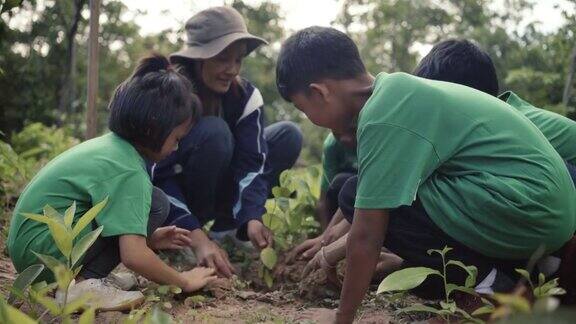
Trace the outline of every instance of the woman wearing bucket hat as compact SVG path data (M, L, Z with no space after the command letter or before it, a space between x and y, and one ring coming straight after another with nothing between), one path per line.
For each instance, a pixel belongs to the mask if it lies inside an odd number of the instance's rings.
M248 81L239 76L243 58L266 41L249 33L241 14L231 7L213 7L198 13L186 22L187 43L184 49L170 55L171 62L193 82L203 105L203 116L180 143L179 148L167 159L155 167L152 173L154 183L166 192L171 202L169 223L189 230L194 243L192 247L201 264L217 268L221 274L230 275L233 270L225 253L202 231L202 225L211 220L215 220L209 236L217 240L229 235L237 242L250 240L255 247L262 249L272 243L272 233L262 222L261 218L265 211L264 204L273 186L277 185L279 174L294 164L301 150L302 136L298 127L292 122L279 122L264 128L263 121L263 101L260 92Z

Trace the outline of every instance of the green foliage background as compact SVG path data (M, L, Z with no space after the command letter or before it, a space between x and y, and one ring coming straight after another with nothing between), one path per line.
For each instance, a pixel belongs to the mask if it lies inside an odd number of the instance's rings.
M511 89L535 104L564 114L572 112L576 106L573 94L568 101L568 106L561 105L563 90L570 64L571 54L576 47L576 0L565 1L566 5L556 10L564 10L565 22L557 30L543 33L541 23L534 22L520 28L524 17L532 13L535 0L344 0L342 10L332 25L349 33L357 42L369 70L373 73L384 71L412 71L420 57L423 49L445 38L464 37L475 40L494 57L503 90ZM88 0L26 0L21 6L2 13L0 19L0 127L7 142L13 132L21 130L27 123L40 122L46 125L67 126L77 138L82 138L85 126L86 76L88 21ZM327 131L315 127L301 114L280 98L275 86L275 62L280 42L294 31L285 28L279 4L268 0L260 1L225 0L225 4L234 6L245 16L251 32L267 39L271 43L246 59L242 74L256 84L262 91L265 101L268 122L290 119L300 124L306 134L304 151L301 160L304 165L320 162L322 141ZM114 87L128 76L138 59L151 50L166 54L178 49L184 42L182 29L166 29L150 35L141 35L139 26L132 19L140 13L129 10L125 4L117 0L103 0L101 9L100 58L100 84L98 97L99 129L105 132L107 115L106 106Z

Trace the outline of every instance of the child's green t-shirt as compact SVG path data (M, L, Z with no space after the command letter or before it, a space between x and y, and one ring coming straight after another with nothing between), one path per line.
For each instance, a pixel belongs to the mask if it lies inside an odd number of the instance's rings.
M63 261L63 256L57 248L46 225L26 218L21 213L43 214L43 207L48 204L62 214L75 200L76 204L75 224L80 217L94 205L109 197L107 204L95 219L95 227L103 225L102 237L106 237L126 234L147 235L147 225L151 201L152 185L145 168L145 162L133 146L113 133L102 136L82 143L61 154L44 167L25 188L18 201L11 220L8 239L8 249L16 270L20 272L30 265L40 262L32 252L50 255ZM93 229L89 226L77 238L77 240ZM50 280L51 276L45 273L43 279Z
M563 160L540 131L520 113L499 99L467 87L445 82L427 80L402 73L382 74L376 78L373 93L361 111L358 129L359 181L355 207L369 209L389 209L412 204L417 195L433 221L444 231L456 240L485 255L500 258L521 259L528 258L543 243L548 253L558 249L573 235L576 227L576 191Z
M321 189L323 192L327 191L330 183L338 173L346 171L353 172L358 169L356 150L347 147L337 140L331 132L326 138L323 145L322 166L323 171L321 181Z
M553 112L535 107L521 98L513 92L509 91L500 95L499 98L505 101L511 106L515 108L519 111L538 127L562 158L572 164L576 166L576 122L568 118Z

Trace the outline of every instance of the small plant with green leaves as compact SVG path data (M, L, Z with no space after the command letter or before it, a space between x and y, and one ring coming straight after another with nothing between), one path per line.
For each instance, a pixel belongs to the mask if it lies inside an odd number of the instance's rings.
M266 204L267 211L262 218L264 224L274 232L274 247L267 247L261 251L260 256L262 264L258 272L268 287L273 287L273 277L272 272L278 260L278 251L284 251L305 239L310 233L315 232L319 229L319 225L314 216L316 203L320 193L319 182L320 172L318 166L312 166L305 169L287 170L280 175L280 185L272 189L274 198L268 200Z
M459 291L476 296L478 295L473 288L476 282L477 270L476 266L468 266L459 261L452 260L446 261L446 254L452 249L446 246L441 250L429 250L428 254L438 253L442 259L442 271L437 270L425 267L416 267L406 268L395 272L386 277L380 284L378 288L377 293L400 291L406 291L417 287L425 281L430 276L437 276L442 279L444 288L444 300L440 301L439 307L434 307L422 304L418 304L401 309L398 313L423 312L435 314L441 317L444 321L449 322L452 318L474 323L484 323L481 319L474 317L479 314L470 314L464 310L458 307L452 297L454 292ZM447 268L451 266L458 267L466 271L467 277L463 286L454 284L449 282L447 276Z
M77 324L94 324L96 307L90 304L90 295L85 295L73 301L68 301L68 288L81 269L80 261L86 252L99 236L102 230L101 226L77 239L83 231L106 205L107 199L95 205L74 223L74 216L76 212L75 202L67 209L63 216L50 206L46 206L43 211L43 215L35 214L23 214L27 218L43 223L47 225L56 245L63 256L64 261L60 261L52 256L35 253L44 264L32 265L22 272L14 281L8 303L0 298L0 323L35 323L42 320L48 312L53 316L53 321L59 321L63 323L72 323L72 315L81 310L85 310L77 319ZM156 307L150 305L134 312L122 321L127 324L136 323L157 324L164 323L173 323L172 317ZM161 302L162 307L170 309L168 298L181 293L181 288L169 286L159 286L154 288L154 296L161 296L156 300L150 300ZM43 282L33 283L46 267L53 273L56 282L49 284ZM10 305L15 303L18 299L30 305L31 317ZM61 303L49 296L56 288L63 296ZM45 310L40 314L35 311L36 304L40 306Z
M524 315L550 313L556 311L560 305L560 301L557 297L565 294L566 292L563 288L559 287L558 278L547 281L545 275L541 273L538 276L538 282L534 283L530 275L529 271L522 269L515 269L528 284L530 290L528 294L525 294L526 291L525 286L518 286L514 292L505 294L501 293L495 293L493 297L499 306L492 308L490 319L493 320L509 318L519 315Z
M68 292L71 284L81 270L80 262L85 253L96 240L104 227L101 226L94 230L87 233L77 240L79 236L105 206L107 199L95 205L90 209L74 223L74 218L76 211L76 204L74 203L67 209L63 215L48 205L43 209L43 215L26 213L22 215L29 219L46 224L57 247L63 257L64 262L52 256L33 252L52 273L55 279L55 283L49 284L42 282L30 286L43 270L43 265L33 265L20 274L12 288L13 298L19 297L25 300L40 304L53 316L60 319L64 322L70 322L71 315L81 309L88 308L81 317L82 321L86 318L94 318L95 308L87 306L91 296L87 295L68 303ZM63 296L61 302L47 295L56 288ZM37 318L42 318L46 312Z
M511 293L495 293L491 298L494 302L480 296L473 288L476 284L477 270L475 266L466 266L462 262L452 260L446 261L446 255L452 248L445 247L441 250L428 250L429 254L436 253L441 256L443 268L441 272L437 270L425 267L406 268L395 272L386 277L379 285L377 293L400 291L407 291L417 287L425 281L428 276L439 276L444 282L444 300L439 303L439 307L418 304L401 309L398 313L423 312L439 315L446 322L455 319L473 323L485 323L480 317L489 316L491 321L522 315L549 313L558 309L559 301L556 297L565 294L564 289L560 288L557 278L547 281L543 274L539 274L537 284L532 281L529 271L521 269L515 269L527 282L531 290L532 301L524 295L525 290L523 285ZM480 298L483 305L475 310L471 314L458 307L452 298L452 294L457 291L463 292ZM467 277L463 286L458 285L448 282L446 269L450 266L456 266L466 271Z
M523 269L515 269L526 281L529 285L531 289L533 295L536 300L540 299L558 296L564 295L566 292L563 288L559 287L558 278L547 281L545 275L541 273L538 276L538 280L537 285L533 282L528 271Z

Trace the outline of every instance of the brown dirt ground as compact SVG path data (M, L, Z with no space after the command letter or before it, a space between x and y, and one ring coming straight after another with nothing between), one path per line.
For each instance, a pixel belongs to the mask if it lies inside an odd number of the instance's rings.
M203 297L194 297L186 299L186 296L162 296L160 301L147 301L142 307L149 308L156 304L173 316L176 322L184 323L325 323L328 316L338 306L338 288L328 286L325 275L319 271L303 279L301 275L305 262L288 265L281 259L276 269L274 286L269 290L258 276L259 262L245 262L236 265L239 270L239 277L233 280L221 279L203 290L199 295ZM365 302L358 316L358 323L394 323L413 322L419 318L399 318L392 315L395 309L411 304L411 297L403 298L401 304L372 295ZM4 251L4 241L0 238L0 276L0 290L4 296L8 296L8 288L12 283L16 274L11 262ZM97 323L107 324L120 323L128 314L117 312L104 312L97 315ZM154 286L141 277L140 285L147 295L154 294ZM178 269L190 268L180 262L173 262L174 267ZM258 256L251 256L254 260ZM202 301L193 300L198 298Z

